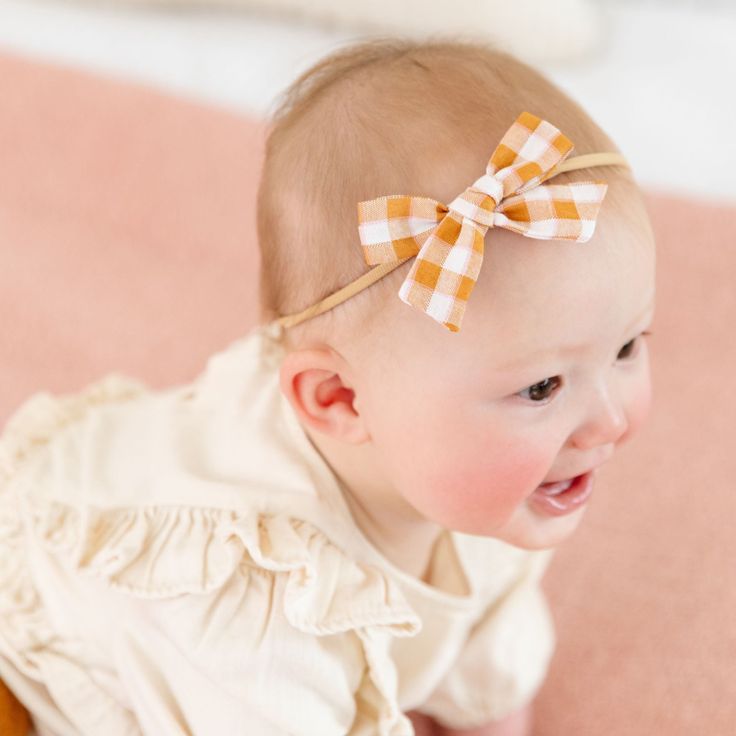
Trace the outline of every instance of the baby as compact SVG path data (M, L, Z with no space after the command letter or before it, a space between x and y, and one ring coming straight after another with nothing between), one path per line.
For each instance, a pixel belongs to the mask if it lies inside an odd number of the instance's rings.
M12 416L0 441L0 677L30 712L38 735L408 736L415 734L529 735L532 701L543 681L555 646L554 627L539 583L555 548L575 531L590 499L595 471L642 425L650 406L650 379L646 341L654 306L655 246L642 197L622 154L584 111L544 77L513 57L474 41L375 39L351 45L326 57L295 81L273 116L257 203L262 313L259 326L216 355L192 383L154 392L131 378L112 373L74 396L34 395Z

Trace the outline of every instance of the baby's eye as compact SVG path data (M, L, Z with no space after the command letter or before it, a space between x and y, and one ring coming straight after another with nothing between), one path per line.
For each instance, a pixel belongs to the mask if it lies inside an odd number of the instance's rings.
M630 358L633 352L636 341L636 337L625 344L621 349L617 357L617 360L625 360Z
M635 356L638 352L639 343L640 343L639 337L643 337L645 335L650 335L652 332L644 331L638 337L631 340L622 347L617 357L617 360L628 360Z
M516 394L535 403L541 403L550 397L553 393L555 388L561 384L562 380L560 376L554 376L532 385L521 391ZM631 340L622 347L617 357L618 360L630 360L638 353L638 349L641 336L653 334L648 331L644 331L638 337Z
M549 397L552 393L555 387L561 383L561 378L557 376L550 377L517 393L524 398L528 398L535 403L540 403Z

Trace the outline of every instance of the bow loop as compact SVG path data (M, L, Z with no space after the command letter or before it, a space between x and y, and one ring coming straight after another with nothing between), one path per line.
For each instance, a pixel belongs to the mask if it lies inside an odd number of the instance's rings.
M436 200L426 197L398 195L389 195L358 203L359 235L366 263L371 265L400 260L417 254L431 232L448 212L447 206Z
M359 233L366 263L375 264L416 256L398 294L402 301L419 309L452 331L459 331L467 301L478 278L483 259L484 237L490 227L502 227L534 239L588 241L593 235L597 216L608 186L602 181L575 182L562 185L542 184L572 150L573 143L550 123L524 111L506 132L488 161L485 173L447 205L431 198L403 195L390 195L358 203Z

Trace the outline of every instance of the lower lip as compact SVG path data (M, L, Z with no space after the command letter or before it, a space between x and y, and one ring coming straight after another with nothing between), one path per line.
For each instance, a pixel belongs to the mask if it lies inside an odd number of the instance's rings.
M568 489L556 495L546 495L543 491L543 486L538 487L528 499L535 510L548 515L557 516L565 515L573 512L582 506L590 496L593 488L593 473L590 471L577 477Z

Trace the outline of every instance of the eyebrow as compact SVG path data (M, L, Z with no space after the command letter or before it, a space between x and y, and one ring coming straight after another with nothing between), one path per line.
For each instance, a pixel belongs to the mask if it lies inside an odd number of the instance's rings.
M520 366L531 364L536 359L554 352L562 352L567 354L576 352L587 346L584 345L572 345L562 347L559 351L555 348L541 349L528 354L520 358L510 361L496 367L500 371L509 371ZM645 311L641 313L627 329L628 332L647 315L654 309L655 305L654 300Z

